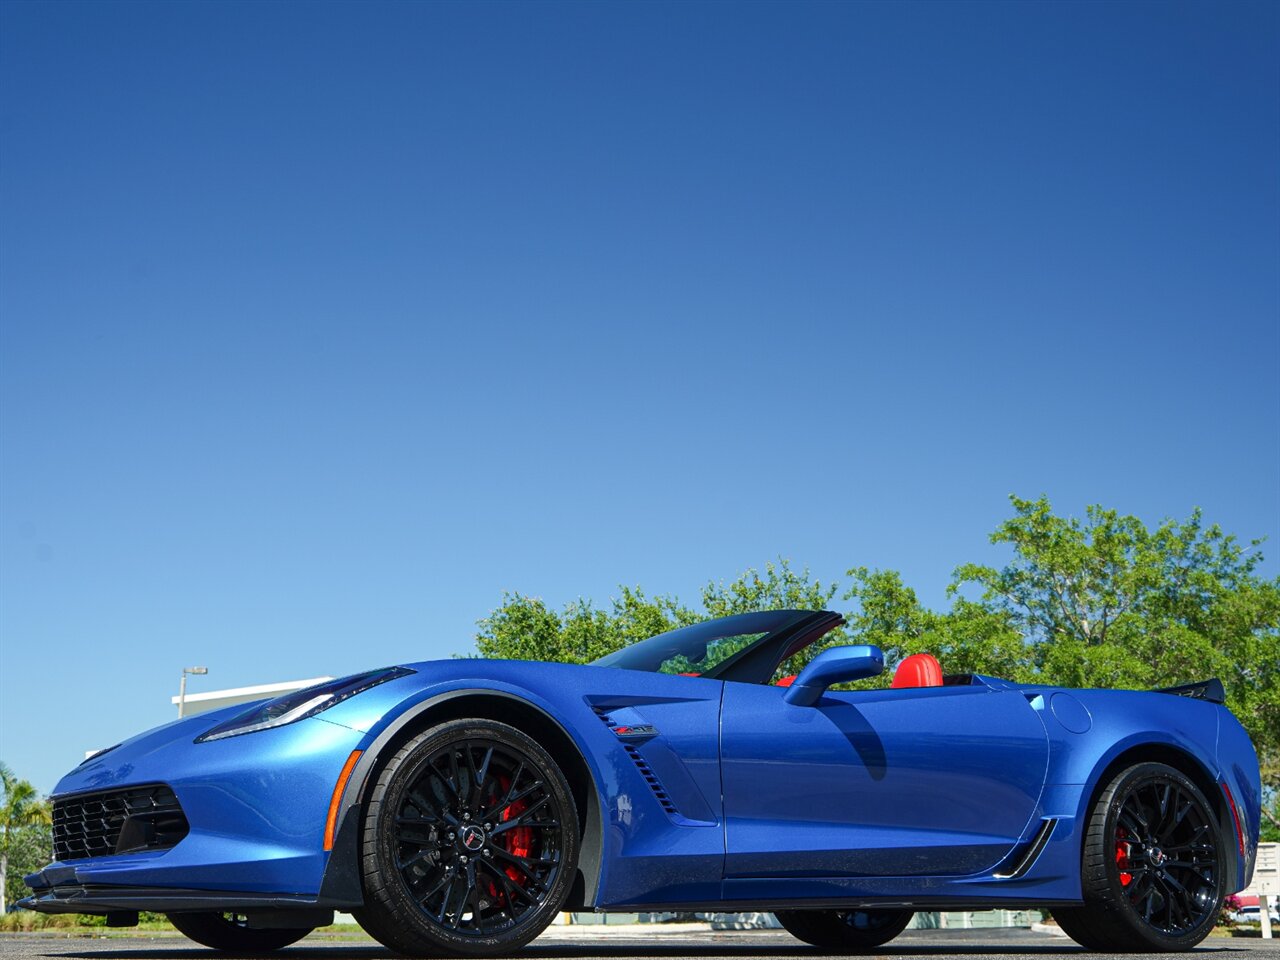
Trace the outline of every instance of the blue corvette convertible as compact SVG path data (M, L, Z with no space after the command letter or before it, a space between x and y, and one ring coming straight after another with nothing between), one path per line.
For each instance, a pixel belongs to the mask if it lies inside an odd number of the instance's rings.
M585 666L467 659L419 663L371 671L259 703L178 720L95 755L63 778L54 794L54 863L26 879L33 892L21 905L39 911L105 914L112 925L134 923L140 910L164 912L190 938L219 950L249 952L283 947L347 910L384 945L406 955L488 956L512 951L537 936L560 910L772 911L793 935L830 950L866 950L894 938L918 910L1048 907L1071 936L1089 948L1120 951L1187 950L1207 935L1224 897L1249 883L1259 834L1260 784L1256 753L1215 680L1154 692L1083 690L1021 685L982 675L947 676L927 654L904 659L889 689L839 693L832 686L880 674L882 653L872 646L829 647L793 677L777 678L782 664L843 622L830 612L770 611L709 621L653 637Z

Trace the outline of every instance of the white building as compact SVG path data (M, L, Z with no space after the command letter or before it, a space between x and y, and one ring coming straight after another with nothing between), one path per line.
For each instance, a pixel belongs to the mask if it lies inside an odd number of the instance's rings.
M179 716L190 716L234 705L275 697L334 679L328 675L309 679L256 685L222 690L187 694L183 696L173 696L170 701L178 710Z

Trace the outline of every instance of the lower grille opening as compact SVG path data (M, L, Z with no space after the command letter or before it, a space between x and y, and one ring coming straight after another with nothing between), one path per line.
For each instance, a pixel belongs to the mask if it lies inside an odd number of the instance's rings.
M174 793L168 786L157 784L74 796L55 800L53 807L54 859L61 861L106 856L133 851L171 848L188 834L188 822Z

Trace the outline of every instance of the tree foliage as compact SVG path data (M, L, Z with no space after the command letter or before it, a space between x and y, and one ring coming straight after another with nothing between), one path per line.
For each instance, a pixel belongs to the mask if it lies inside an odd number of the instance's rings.
M956 567L943 610L928 609L896 571L855 567L847 571L848 585L821 582L783 560L703 587L699 611L670 596L647 597L640 588L623 588L604 610L581 598L555 612L539 599L511 593L480 625L476 643L482 656L586 662L645 637L706 618L764 609L842 609L848 624L783 666L780 673L796 672L824 647L840 643L872 643L882 648L890 665L915 652L933 652L949 673L980 672L1022 681L1085 687L1154 688L1218 676L1226 687L1229 706L1249 731L1257 747L1272 801L1280 784L1280 580L1260 577L1258 542L1243 543L1193 512L1185 521L1166 520L1151 528L1138 518L1098 506L1089 506L1083 519L1057 516L1047 499L1011 498L1012 514L989 538L1009 556L1003 567L969 563ZM867 685L887 684L888 673Z
M45 864L52 849L51 828L51 810L48 801L41 798L30 782L20 779L5 764L0 763L0 867L0 888L4 898L0 905L0 913L4 912L8 904L24 896L26 890L21 877Z
M649 599L640 588L621 587L619 595L611 600L609 609L597 609L591 601L580 598L569 603L560 611L553 610L543 600L517 593L504 593L502 604L478 623L476 645L481 657L493 658L586 663L642 639L704 619L671 597L659 596Z
M954 597L969 586L982 591L976 604L993 616L1004 616L1025 642L1017 675L1075 687L1153 688L1217 676L1225 683L1229 706L1251 734L1273 781L1280 772L1280 578L1266 581L1255 573L1262 558L1255 540L1246 546L1214 525L1205 525L1198 509L1185 521L1166 520L1151 530L1138 519L1093 505L1083 521L1055 516L1047 499L1013 499L1014 515L999 526L990 540L1012 548L1013 559L1001 568L969 564L958 567L951 590Z

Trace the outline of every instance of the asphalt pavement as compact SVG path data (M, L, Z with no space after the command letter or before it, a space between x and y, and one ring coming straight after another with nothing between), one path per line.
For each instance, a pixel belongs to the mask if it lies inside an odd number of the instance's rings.
M660 958L664 960L745 960L786 957L822 960L827 954L798 942L783 931L751 930L628 936L615 928L607 932L576 930L570 935L553 928L516 956L525 960L616 960L620 958ZM873 956L883 959L956 956L1013 960L1061 956L1085 957L1086 952L1065 939L1022 929L908 930ZM48 934L0 934L0 956L7 960L210 960L217 955L182 938L164 935L60 939ZM389 960L395 955L365 940L341 939L314 934L292 947L269 956L285 960ZM1196 955L1214 954L1224 960L1280 960L1280 940L1210 937L1195 950Z

